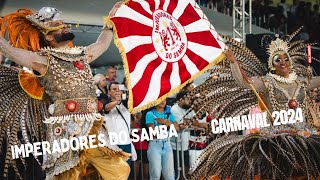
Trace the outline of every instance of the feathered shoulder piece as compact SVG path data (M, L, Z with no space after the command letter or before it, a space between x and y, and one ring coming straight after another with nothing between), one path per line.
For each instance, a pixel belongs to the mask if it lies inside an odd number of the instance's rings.
M32 98L24 91L20 85L22 76L28 76L25 74L21 73L21 69L8 68L0 65L0 137L0 151L1 161L0 176L5 178L8 174L9 167L11 166L21 179L25 179L22 175L24 174L26 165L26 159L22 157L15 159L12 156L12 151L11 147L16 145L19 147L23 144L36 142L45 140L45 131L42 120L46 116L48 116L47 109L50 100L39 100ZM22 137L18 136L21 132ZM35 159L39 162L37 158Z
M26 17L33 14L32 10L26 9L19 9L18 11L7 15L0 21L1 27L1 29L0 27L2 37L6 36L7 33L9 41L14 47L24 49L32 51L38 51L40 48L39 39L40 33L40 29L36 26L29 20Z

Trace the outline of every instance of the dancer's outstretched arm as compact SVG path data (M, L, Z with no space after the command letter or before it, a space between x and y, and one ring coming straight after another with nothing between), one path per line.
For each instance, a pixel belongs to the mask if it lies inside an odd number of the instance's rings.
M96 42L88 46L87 51L88 56L87 58L89 63L95 60L105 52L108 48L112 39L113 35L113 34L112 30L107 29L103 29Z
M238 84L239 85L243 87L251 89L251 87L245 79L242 74L238 63L232 51L230 49L225 52L227 58L230 62L230 63L232 74ZM250 79L252 82L253 87L259 92L265 92L266 89L264 84L263 81L255 77L250 78Z
M16 63L20 65L28 68L34 70L38 71L40 74L44 74L46 70L47 63L47 59L46 58L35 53L30 51L18 48L16 48L10 45L4 38L0 36L0 50L3 54L3 55Z
M88 56L87 58L89 63L95 60L105 52L108 48L112 40L113 34L112 30L107 28L103 28L103 29L96 42L88 46L87 50ZM115 13L118 8L120 7L121 3L122 2L117 2L109 13L109 15L110 17L114 16Z

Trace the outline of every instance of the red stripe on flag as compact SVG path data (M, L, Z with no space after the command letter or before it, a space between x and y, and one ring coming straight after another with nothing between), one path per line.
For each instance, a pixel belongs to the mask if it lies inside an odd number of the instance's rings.
M152 75L155 69L161 64L162 60L159 58L156 59L148 64L143 74L143 75L136 85L132 88L133 98L133 107L135 107L139 105L144 99L147 93L150 86L150 83Z
M160 97L171 90L170 75L171 77L172 69L172 63L167 63L166 69L165 70L163 74L162 73L161 82L161 86L160 93L159 97Z
M138 61L146 55L151 53L155 51L153 44L145 44L147 45L143 45L136 47L126 54L128 62L129 70L130 74L134 70Z
M163 6L165 2L165 0L160 0L159 8L157 9L163 9Z
M179 74L181 82L181 84L189 79L191 76L187 69L186 68L186 67L183 61L181 60L178 61L179 70Z
M189 41L194 42L200 44L208 46L211 46L222 49L221 48L219 44L210 31L204 31L200 32L194 32L185 34L187 35L188 42ZM203 38L204 37L206 38Z
M185 54L186 54L191 61L196 65L199 71L201 70L209 64L208 62L201 57L196 54L190 50L188 49L187 49Z
M177 6L178 0L170 0L169 3L167 10L168 13L171 14L172 14L175 9Z
M180 16L178 20L182 26L186 26L200 19L201 19L201 18L190 3L186 6L186 7L182 15ZM207 38L202 38L205 39Z
M151 12L154 12L155 8L155 1L153 0L147 0L148 3L150 7Z
M116 25L116 29L121 29L121 31L117 31L118 37L120 38L137 35L142 36L150 36L150 35L152 32L152 28L150 27L135 21L127 18L117 17L112 18L113 21Z
M150 14L146 11L145 11L143 7L140 3L133 1L129 1L128 7L129 7L139 13L148 18L152 19L152 14ZM143 3L147 3L145 2L140 2Z

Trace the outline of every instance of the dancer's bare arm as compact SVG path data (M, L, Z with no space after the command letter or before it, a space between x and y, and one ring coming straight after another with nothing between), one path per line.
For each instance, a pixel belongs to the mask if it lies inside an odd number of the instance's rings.
M247 82L243 76L240 69L239 65L232 51L230 49L225 52L227 59L232 63L230 63L232 74L239 86L245 87L251 89L251 86ZM250 78L252 82L253 87L259 92L265 92L265 86L262 80L259 79L255 77L251 77L253 78Z
M105 52L108 48L112 39L113 35L113 34L112 30L104 29L99 36L96 42L92 44L87 47L88 60L88 64L89 63L95 60Z
M88 61L89 63L95 60L105 52L108 48L111 42L113 37L113 33L112 30L108 29L103 29L96 42L88 46L87 50L88 56ZM117 2L112 9L109 14L110 17L114 16L115 13L118 8L120 7L121 3L122 2Z
M3 37L0 37L0 50L3 54L3 55L16 63L20 65L37 71L41 74L44 74L46 70L47 63L47 59L44 57L37 54L33 52L11 46Z

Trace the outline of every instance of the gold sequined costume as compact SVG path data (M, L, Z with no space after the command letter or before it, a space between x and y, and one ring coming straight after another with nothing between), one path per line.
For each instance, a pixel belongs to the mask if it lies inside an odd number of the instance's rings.
M85 48L79 47L58 51L50 48L42 50L39 53L49 59L48 69L46 75L39 78L40 83L44 86L46 94L50 96L54 103L52 107L53 111L51 116L47 117L44 122L47 126L47 138L52 145L54 140L65 139L72 137L86 136L94 133L90 131L94 128L98 129L97 133L104 133L107 141L107 148L99 148L103 152L99 155L103 157L104 152L106 156L121 157L125 157L122 152L118 147L110 145L107 130L102 125L104 122L104 118L98 111L98 102L95 95L95 90L93 85L92 74L90 67L84 60L85 54ZM77 166L80 161L80 151L74 151L70 149L69 151L60 154L58 153L44 156L43 168L46 168L47 175L47 179L51 179L53 175L57 175ZM121 171L128 172L128 165L123 161L119 160L119 163L123 165L122 169L118 169L119 175L119 179L124 179L129 175L126 173L121 173ZM76 104L77 108L71 112L66 107L69 102ZM77 63L82 63L84 68L77 66ZM83 151L89 153L97 150L89 150L91 149ZM68 50L74 53L67 53ZM117 165L116 161L112 164ZM84 158L86 155L82 155Z
M110 145L107 128L103 127L106 119L97 111L102 109L102 105L96 98L92 74L88 60L88 47L52 48L39 46L39 37L41 40L41 34L45 35L66 27L64 24L56 27L51 27L49 23L56 20L61 12L54 8L45 7L37 13L33 13L29 10L23 9L6 16L0 21L2 36L8 33L11 43L17 48L26 49L35 52L20 51L16 50L17 52L28 55L37 54L36 58L46 58L46 71L40 77L19 68L0 66L0 119L1 125L0 130L0 146L3 150L4 160L1 165L1 177L8 178L8 171L11 166L20 179L24 179L23 172L27 165L23 156L13 159L11 146L44 141L49 142L51 152L55 143L59 144L62 139L68 140L83 137L87 140L88 135L96 135L103 134L106 142L103 147L90 148L88 143L83 143L88 146L81 149L74 149L70 148L65 151L43 154L43 160L42 164L37 156L33 156L46 172L46 179L75 180L81 177L96 179L100 177L104 179L128 179L130 169L126 161L129 156L116 146ZM0 50L6 55L13 59L21 56L15 56L14 52L4 39L0 38ZM98 144L99 139L95 138L94 146ZM20 131L23 138L17 137Z

